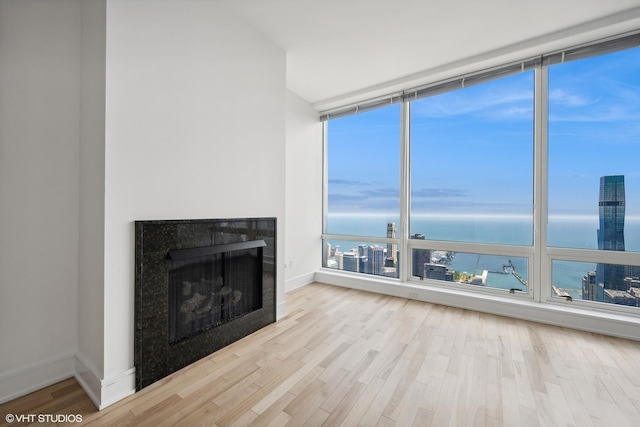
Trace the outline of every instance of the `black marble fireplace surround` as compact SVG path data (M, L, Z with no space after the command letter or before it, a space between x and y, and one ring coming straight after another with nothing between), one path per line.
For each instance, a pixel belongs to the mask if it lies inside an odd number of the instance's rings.
M140 389L274 322L276 315L276 218L135 221L135 307L134 356L136 371L136 390Z

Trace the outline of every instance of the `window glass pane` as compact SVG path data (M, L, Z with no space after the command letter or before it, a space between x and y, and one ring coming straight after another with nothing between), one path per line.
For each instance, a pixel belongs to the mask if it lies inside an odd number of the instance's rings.
M637 164L640 157L640 48L555 65L549 68L549 140L548 203L549 209L548 246L590 249L640 251L640 170Z
M400 104L396 104L367 112L330 120L327 124L328 200L326 224L326 233L380 237L386 237L386 223L391 222L399 223L400 189Z
M533 245L533 72L531 71L463 89L417 100L411 103L411 211L410 234L423 234L427 239L508 244Z
M557 297L571 297L572 299L583 300L638 307L640 299L640 266L599 263L590 263L554 260L552 265L553 295Z
M524 292L528 291L527 276L528 263L527 258L456 252L432 249L412 249L412 276L422 278L508 290L512 289Z
M391 243L387 244L362 241L358 242L354 241L324 240L323 267L331 268L346 271L394 278L398 278L398 261L400 254L396 244Z

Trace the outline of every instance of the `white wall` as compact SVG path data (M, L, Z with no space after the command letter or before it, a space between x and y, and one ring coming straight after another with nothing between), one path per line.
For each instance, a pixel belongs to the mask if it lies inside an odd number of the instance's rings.
M119 398L132 385L134 314L134 221L154 219L256 217L278 217L278 258L284 259L285 167L285 54L253 30L239 22L216 2L152 0L110 0L107 4L105 188L104 307L104 367L102 387L114 390L101 397L103 403ZM278 262L278 303L284 302L284 263Z
M0 0L0 353L0 402L75 373L98 406L103 407L133 391L133 270L133 221L140 219L207 218L272 216L279 220L278 257L284 261L285 225L285 54L215 2L152 0L129 1L121 0ZM284 262L278 262L278 316L284 315Z
M81 9L79 0L40 1L36 0L6 1L0 2L0 402L71 375L77 343L79 176L79 149L80 51Z
M322 190L322 126L318 118L318 113L304 100L288 90L286 100L287 110L286 121L286 200L285 285L287 291L312 282L314 278L314 274L321 266Z
M104 350L104 245L105 131L106 0L82 0L81 88L80 137L80 206L79 229L79 278L78 301L78 344L76 376L86 389L99 389L98 378L103 378Z

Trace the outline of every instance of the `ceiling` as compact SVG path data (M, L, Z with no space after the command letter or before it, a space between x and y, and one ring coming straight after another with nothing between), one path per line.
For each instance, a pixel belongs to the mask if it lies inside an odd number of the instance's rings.
M640 0L290 0L221 0L235 14L287 52L287 87L319 110L327 109L462 73L516 60L640 28Z

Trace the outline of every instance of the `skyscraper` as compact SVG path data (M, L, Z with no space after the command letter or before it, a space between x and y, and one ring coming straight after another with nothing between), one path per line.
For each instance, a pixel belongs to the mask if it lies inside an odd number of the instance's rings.
M597 231L598 249L601 250L625 251L624 236L625 198L624 175L617 175L615 176L604 176L600 178L599 207L599 228ZM626 290L624 279L625 275L625 266L599 263L597 266L597 283L602 283L605 289L620 290Z
M411 276L417 276L423 278L425 277L424 269L424 265L431 262L431 251L427 249L413 249L412 256L412 269ZM421 234L416 233L409 238L414 239L424 240L425 236Z
M358 254L359 264L358 271L361 273L371 274L372 273L371 269L371 265L368 261L368 252L367 245L362 244L358 246Z
M323 264L324 266L328 266L328 262L332 255L331 252L332 252L332 248L330 242L327 241L325 246L325 250L323 253Z
M393 243L389 243L387 246L387 258L392 260L392 265L395 265L397 261L397 244ZM395 222L387 222L387 238L391 238L395 239L397 235L397 230Z
M385 260L385 249L383 246L375 245L373 246L368 246L367 251L368 266L370 270L370 274L379 275L383 275Z
M598 301L602 302L604 300L604 296L602 284L598 284L596 278L596 271L590 271L583 277L582 282L582 300Z
M346 271L359 272L359 259L357 251L350 251L342 254L343 262L342 270Z

